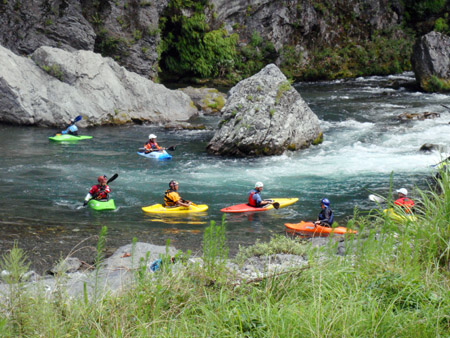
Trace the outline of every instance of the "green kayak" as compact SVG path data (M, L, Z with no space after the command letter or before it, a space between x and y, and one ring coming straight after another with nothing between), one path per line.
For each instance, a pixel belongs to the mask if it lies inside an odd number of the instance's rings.
M92 136L88 136L84 135L76 136L67 134L61 135L63 134L57 134L54 136L49 137L50 142L51 141L58 142L76 142L76 141L88 139L92 139Z
M113 199L110 199L106 201L99 200L95 200L91 199L88 203L88 206L93 209L96 210L114 210L116 209L115 204Z

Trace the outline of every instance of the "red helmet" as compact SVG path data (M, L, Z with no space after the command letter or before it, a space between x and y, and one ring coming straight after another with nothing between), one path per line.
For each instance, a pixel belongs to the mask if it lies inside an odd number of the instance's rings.
M99 183L106 182L107 180L106 176L104 175L98 177L98 181Z

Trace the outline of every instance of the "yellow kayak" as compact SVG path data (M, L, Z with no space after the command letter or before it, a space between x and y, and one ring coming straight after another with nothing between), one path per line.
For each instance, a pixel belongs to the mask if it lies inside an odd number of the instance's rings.
M149 213L175 213L179 214L186 213L192 213L203 212L207 210L208 206L204 204L200 205L192 205L188 207L181 206L173 207L164 207L164 206L160 204L157 204L149 206L145 207L141 207L143 211Z
M417 219L417 217L413 214L408 214L404 213L398 214L400 213L395 212L393 208L388 208L390 209L384 209L383 212L388 215L389 218L395 221L401 222L408 221L416 221Z

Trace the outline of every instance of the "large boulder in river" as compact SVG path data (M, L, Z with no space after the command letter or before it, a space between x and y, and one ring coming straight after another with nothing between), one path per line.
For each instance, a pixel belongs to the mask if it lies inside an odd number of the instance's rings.
M414 72L417 80L422 88L427 91L450 91L450 37L434 31L423 36L419 39L415 43L411 60Z
M286 149L293 150L307 147L315 140L320 139L321 133L318 117L316 116L278 68L273 64L269 64L258 73L240 82L230 90L226 103L222 111L222 120L219 128L207 147L208 151L216 154L236 156L257 155L271 155L282 154Z
M70 52L50 47L41 47L32 54L32 59L18 56L0 45L0 122L19 124L47 126L65 126L69 119L81 114L84 118L79 124L85 126L108 124L119 124L131 122L150 122L157 123L164 122L185 121L198 112L188 96L177 90L170 90L120 66L110 58L104 58L99 54L88 51L81 51Z

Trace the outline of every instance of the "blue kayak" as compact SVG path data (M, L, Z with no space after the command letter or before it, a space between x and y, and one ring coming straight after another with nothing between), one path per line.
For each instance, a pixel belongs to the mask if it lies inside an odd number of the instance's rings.
M137 152L138 155L148 158L152 158L160 160L168 160L172 158L173 157L164 150L162 151L154 151L149 153L141 152Z

